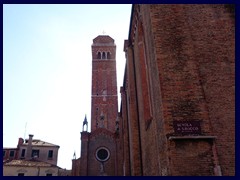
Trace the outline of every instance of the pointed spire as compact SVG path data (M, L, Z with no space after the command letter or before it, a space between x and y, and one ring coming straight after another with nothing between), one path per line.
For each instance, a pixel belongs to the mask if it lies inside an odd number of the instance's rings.
M76 159L76 154L74 150L73 159Z
M84 123L87 123L87 118L85 113Z
M87 118L85 113L85 118L84 118L82 131L84 131L84 125L86 125L87 127L86 128L86 132L88 130L88 123Z

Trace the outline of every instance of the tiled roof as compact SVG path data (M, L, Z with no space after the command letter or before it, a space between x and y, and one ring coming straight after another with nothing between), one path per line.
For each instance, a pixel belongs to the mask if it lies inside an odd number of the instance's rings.
M43 141L37 139L33 139L32 142L32 146L54 146L59 147L59 146L54 144ZM22 144L24 145L28 145L28 141L27 139L25 143Z
M104 43L110 43L114 45L114 39L107 35L101 35L97 36L97 37L93 39L94 44L102 43L106 44Z
M3 146L3 150L17 150L17 148L4 147Z
M58 167L58 166L45 162L40 161L36 160L13 160L5 162L4 161L4 166L17 166L32 167Z

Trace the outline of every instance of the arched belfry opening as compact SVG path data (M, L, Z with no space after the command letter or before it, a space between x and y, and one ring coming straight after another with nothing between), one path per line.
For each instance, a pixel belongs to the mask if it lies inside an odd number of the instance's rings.
M102 54L102 59L106 59L106 53L104 51Z
M97 59L101 59L101 52L98 52L97 55Z

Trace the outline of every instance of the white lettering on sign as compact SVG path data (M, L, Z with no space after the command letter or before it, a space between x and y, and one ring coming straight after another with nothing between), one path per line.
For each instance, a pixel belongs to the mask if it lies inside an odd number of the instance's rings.
M198 121L174 121L173 123L175 132L179 134L200 134L201 130L200 126L200 122Z

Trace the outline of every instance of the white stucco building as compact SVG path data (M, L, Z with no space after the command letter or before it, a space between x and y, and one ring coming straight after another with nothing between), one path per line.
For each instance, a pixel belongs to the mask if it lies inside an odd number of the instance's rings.
M58 151L60 146L50 143L37 139L33 139L33 135L29 135L29 139L24 140L20 137L16 148L3 148L3 176L57 176L62 175L66 176L70 174L68 171L61 168L57 166L58 155Z
M57 166L49 163L40 161L33 159L29 160L10 160L9 162L5 162L3 165L3 176L58 176L60 167Z

